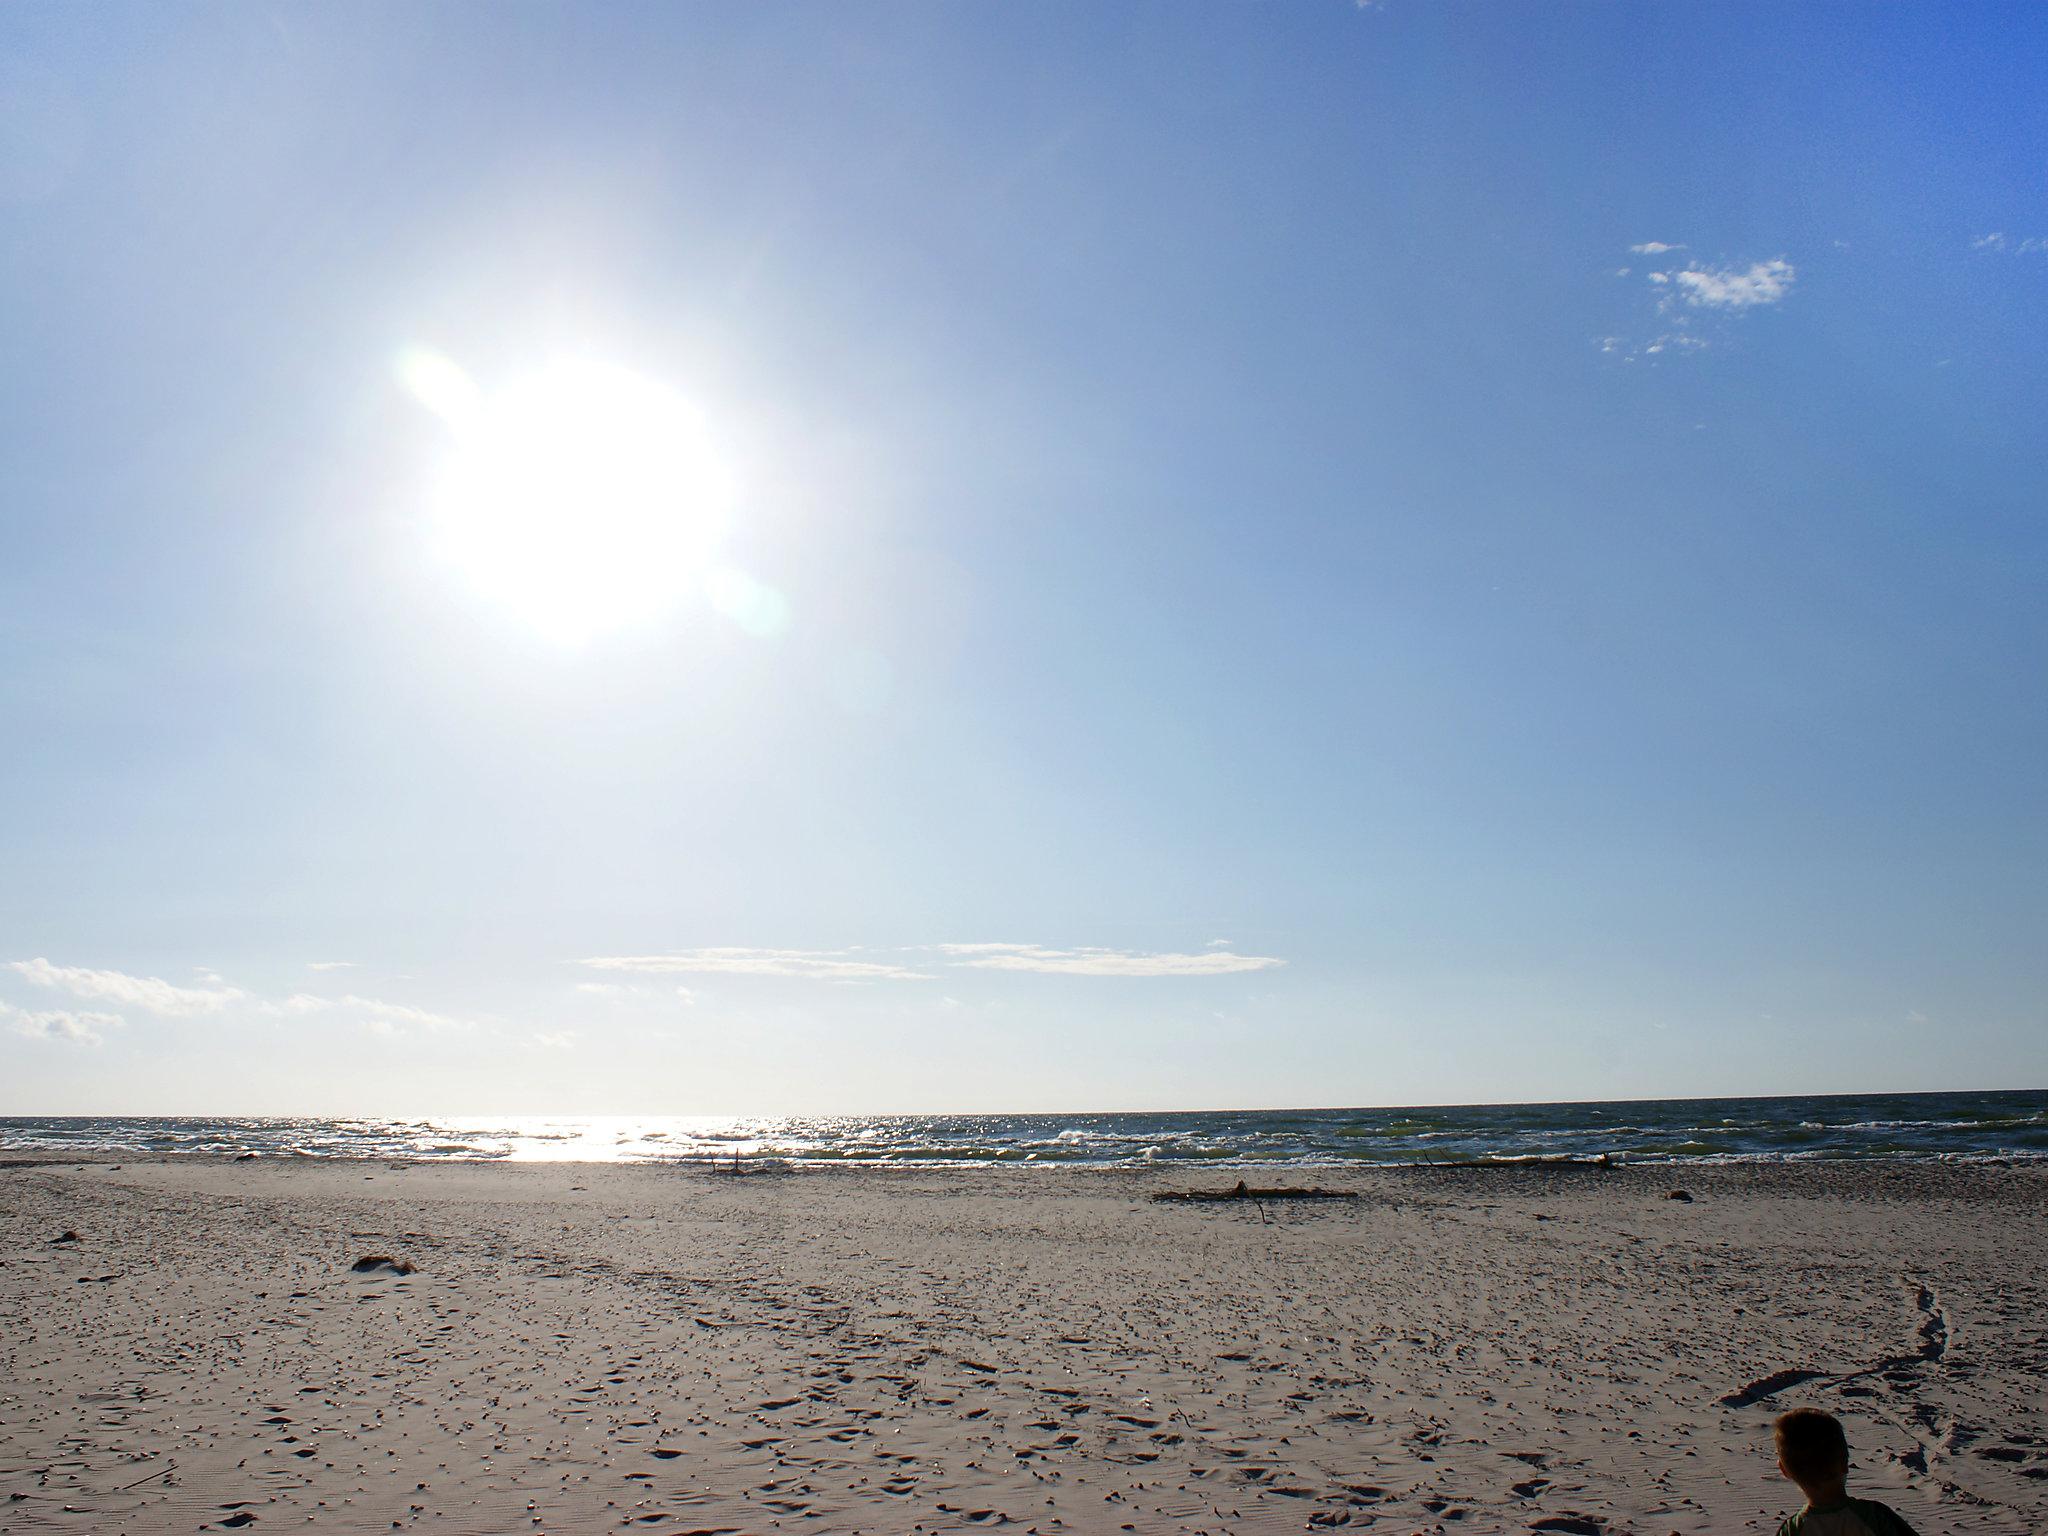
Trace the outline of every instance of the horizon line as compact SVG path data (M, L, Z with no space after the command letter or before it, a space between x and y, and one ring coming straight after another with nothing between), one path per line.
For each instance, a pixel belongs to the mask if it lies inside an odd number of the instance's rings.
M1462 1110L1639 1104L1964 1095L2003 1096L2048 1093L2048 1085L2030 1087L1878 1089L1513 1100L1487 1100L1359 1104L1125 1109L735 1111L706 1112L658 1111L563 1112L559 1111L470 1111L380 1114L361 1112L241 1112L101 1113L79 1112L35 1114L0 1112L0 1121L23 1120L383 1120L480 1119L590 1121L621 1120L713 1120L821 1118L1010 1118L1070 1116L1087 1117L1250 1114L1285 1115L1322 1115L1393 1110Z

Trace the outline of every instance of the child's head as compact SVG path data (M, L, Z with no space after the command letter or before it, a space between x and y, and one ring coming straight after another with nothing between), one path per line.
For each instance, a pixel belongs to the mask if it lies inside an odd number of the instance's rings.
M1820 1409L1800 1408L1781 1415L1774 1423L1774 1436L1781 1472L1810 1495L1815 1489L1837 1490L1847 1478L1848 1450L1845 1434L1838 1420Z

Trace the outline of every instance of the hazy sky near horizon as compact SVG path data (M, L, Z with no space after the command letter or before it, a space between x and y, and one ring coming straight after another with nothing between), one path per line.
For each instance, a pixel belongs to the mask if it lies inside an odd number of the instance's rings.
M2048 1084L2048 602L2048 13L2037 7L1381 4L6 6L0 37L0 1112L662 1113L1279 1106Z

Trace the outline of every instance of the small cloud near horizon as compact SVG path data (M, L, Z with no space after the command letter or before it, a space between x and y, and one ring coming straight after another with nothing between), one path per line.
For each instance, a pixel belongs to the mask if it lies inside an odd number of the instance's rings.
M123 1027L125 1021L117 1015L98 1012L75 1012L67 1010L34 1011L25 1009L0 1001L0 1020L5 1020L10 1032L33 1040L56 1041L95 1046L103 1043L105 1029Z
M473 1031L479 1027L476 1021L439 1013L412 1005L352 994L332 998L297 992L280 1002L259 1004L259 1011L272 1015L299 1015L340 1011L364 1014L366 1024L377 1034L401 1033L403 1026L412 1026L436 1033Z
M368 1013L373 1023L391 1026L411 1025L432 1032L469 1032L479 1028L476 1021L443 1014L410 1005L363 997L350 994L335 1000L338 1006Z
M1283 966L1286 962L1276 957L1244 955L1211 947L1202 953L1140 952L1091 947L1062 950L1027 944L938 945L943 952L960 957L954 963L971 968L1056 974L1131 977L1203 976L1252 972Z
M576 983L574 989L577 994L617 1002L661 997L665 994L650 986L602 981L584 981ZM670 994L684 1006L693 1006L698 998L696 992L688 986L675 986Z
M1230 974L1270 969L1286 963L1277 957L1235 954L1226 940L1214 940L1201 953L1143 952L1088 946L1060 949L1032 943L1004 942L944 943L905 947L900 953L938 954L952 968L1108 976L1193 976ZM656 955L590 957L576 963L593 969L653 975L701 973L844 981L931 980L934 973L885 957L898 951L861 949L814 951L726 946L695 949Z
M893 962L850 958L865 951L853 950L814 951L727 946L702 948L656 955L588 957L577 963L592 969L650 975L685 974L716 974L788 977L841 981L899 980L928 980L930 975Z

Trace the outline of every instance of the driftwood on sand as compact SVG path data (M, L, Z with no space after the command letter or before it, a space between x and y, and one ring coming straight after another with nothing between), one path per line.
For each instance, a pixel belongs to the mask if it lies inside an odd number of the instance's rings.
M1612 1154L1604 1152L1596 1155L1557 1155L1416 1161L1405 1166L1435 1170L1448 1169L1481 1169L1503 1171L1538 1169L1563 1169L1593 1171L1609 1169L1620 1165Z
M1226 1190L1199 1190L1158 1192L1151 1197L1156 1201L1201 1203L1246 1200L1349 1200L1359 1198L1356 1192L1309 1187L1252 1187L1240 1180L1233 1188Z

